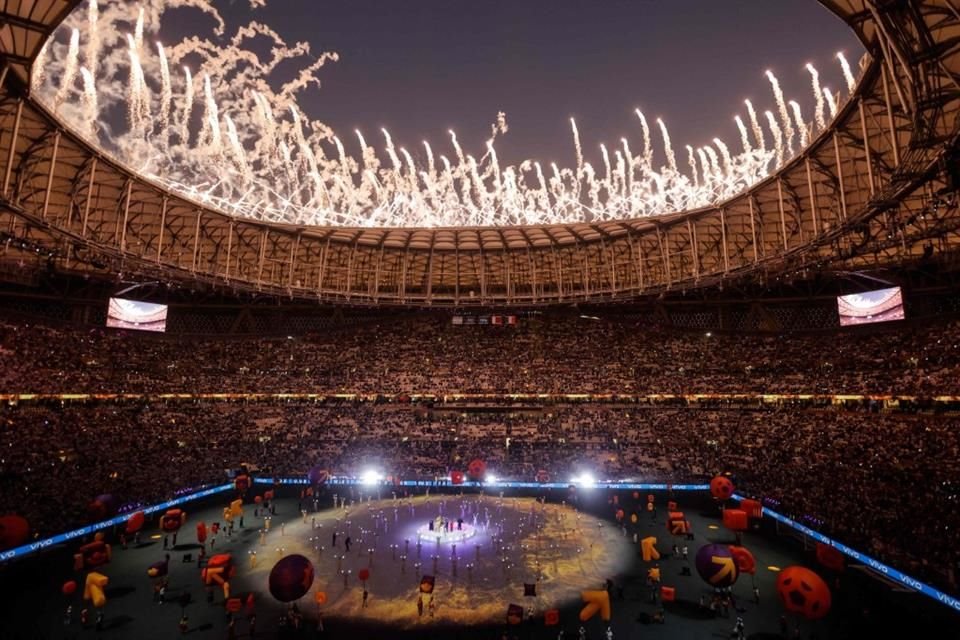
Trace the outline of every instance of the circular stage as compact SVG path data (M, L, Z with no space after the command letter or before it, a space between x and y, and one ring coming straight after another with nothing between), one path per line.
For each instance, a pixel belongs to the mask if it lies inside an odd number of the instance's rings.
M505 498L471 495L467 496L435 496L365 502L346 509L328 510L287 522L281 532L274 524L261 545L252 548L259 553L255 568L246 567L236 582L236 588L266 591L267 575L280 555L303 554L314 564L316 580L303 602L314 603L318 590L327 599L319 610L322 616L350 618L405 627L434 623L465 625L503 622L510 604L519 604L541 618L544 611L577 601L584 589L596 589L634 558L631 543L616 527L564 505L546 504L534 498ZM362 570L367 577L365 583L357 579ZM422 615L417 605L421 597L424 605ZM363 590L369 592L366 604L363 600ZM315 604L307 612L317 612Z
M420 527L417 531L418 540L427 543L433 542L439 545L461 543L475 536L478 529L473 525L460 521L447 521L439 517Z

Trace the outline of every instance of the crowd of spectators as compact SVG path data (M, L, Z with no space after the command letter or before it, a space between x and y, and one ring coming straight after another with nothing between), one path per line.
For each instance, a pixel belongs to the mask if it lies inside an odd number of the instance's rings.
M0 320L0 393L168 393L197 392L445 394L462 393L789 393L939 395L960 393L960 326L956 323L922 327L890 327L885 330L808 336L738 336L682 333L624 321L593 320L572 315L521 318L517 326L454 326L448 316L424 316L364 324L327 334L283 339L237 339L168 337L97 329L84 331Z
M718 472L731 472L742 492L765 499L777 509L920 576L954 585L960 546L960 479L955 466L960 454L960 426L954 417L840 410L644 408L587 404L505 410L501 407L470 410L353 402L331 405L302 402L128 402L8 406L0 410L0 512L16 511L27 515L39 534L54 533L86 519L87 504L98 494L111 493L123 502L157 502L178 489L226 481L226 472L244 464L274 476L304 476L314 466L324 466L336 475L357 476L371 468L393 478L443 479L479 457L499 479L535 480L544 471L552 481L564 482L584 471L603 479L654 482L704 482Z
M601 404L453 409L448 405L286 402L276 397L262 401L165 401L153 398L80 404L24 403L0 407L0 512L26 513L38 534L53 533L84 520L87 505L97 494L112 493L127 503L148 502L168 497L174 490L225 480L225 472L246 463L278 475L302 474L319 463L337 474L354 475L374 464L391 477L436 479L481 457L499 477L532 480L542 471L561 481L579 469L607 478L659 482L703 481L722 470L735 474L740 488L852 544L924 575L937 570L954 586L960 547L960 430L951 416L859 411L819 405L674 407ZM392 398L422 394L614 394L889 394L931 397L960 394L960 325L955 323L828 335L775 337L689 334L569 315L522 318L517 326L454 326L449 317L427 315L358 326L324 335L282 339L194 339L39 325L11 319L0 320L0 393L78 394L253 393L379 394Z

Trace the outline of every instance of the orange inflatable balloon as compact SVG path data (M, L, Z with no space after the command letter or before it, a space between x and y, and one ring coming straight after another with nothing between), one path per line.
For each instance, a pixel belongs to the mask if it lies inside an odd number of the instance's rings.
M790 566L781 571L777 578L776 589L787 611L800 614L811 620L822 618L827 614L831 606L831 593L826 583L814 572L802 566Z
M723 500L729 499L733 494L735 490L733 482L727 476L716 476L711 480L710 487L710 491L713 496L718 499Z

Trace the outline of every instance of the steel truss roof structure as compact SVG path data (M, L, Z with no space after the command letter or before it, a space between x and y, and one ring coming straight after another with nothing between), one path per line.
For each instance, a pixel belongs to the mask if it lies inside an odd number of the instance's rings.
M960 186L960 153L957 146L960 109L960 4L954 0L820 0L857 32L871 58L860 83L831 126L781 170L744 193L714 207L664 216L597 223L481 228L397 229L287 226L235 218L166 191L88 145L29 96L28 70L43 42L79 0L0 0L0 232L50 250L60 271L121 270L147 278L202 282L299 298L377 304L432 305L498 304L515 306L634 298L666 291L710 286L740 276L784 273L810 265L837 264L860 268L896 263L934 250L947 251L960 244L960 221L955 192Z

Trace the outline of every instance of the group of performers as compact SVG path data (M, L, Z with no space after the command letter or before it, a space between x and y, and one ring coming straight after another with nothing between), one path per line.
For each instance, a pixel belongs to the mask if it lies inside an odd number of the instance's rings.
M442 516L437 516L435 519L428 521L428 531L434 531L452 533L454 530L461 531L463 530L463 519L459 518L456 520L445 518Z

